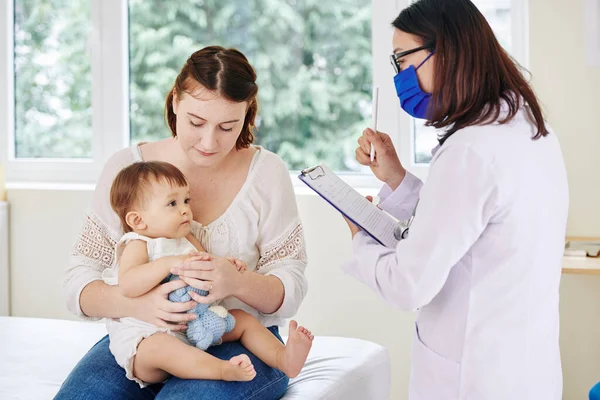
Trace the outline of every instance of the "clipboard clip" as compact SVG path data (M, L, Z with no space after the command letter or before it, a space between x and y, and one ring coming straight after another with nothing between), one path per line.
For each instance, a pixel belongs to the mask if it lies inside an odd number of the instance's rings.
M326 175L325 171L321 165L319 165L301 170L301 174L304 176L308 176L311 180L315 180L322 176Z

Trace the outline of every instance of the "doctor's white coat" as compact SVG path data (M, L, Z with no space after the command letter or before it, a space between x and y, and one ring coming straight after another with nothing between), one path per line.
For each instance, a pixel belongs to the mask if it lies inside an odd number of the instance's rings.
M398 243L395 249L384 248L362 232L353 239L354 257L343 269L378 292L385 301L406 310L418 310L411 361L410 400L560 400L562 396L562 376L559 346L559 285L568 211L568 193L567 178L559 143L554 133L533 141L534 129L523 108L509 124L470 127L456 132L434 153L426 185L409 173L394 193L388 186L382 189L380 207L400 219L409 219L418 203L408 238Z

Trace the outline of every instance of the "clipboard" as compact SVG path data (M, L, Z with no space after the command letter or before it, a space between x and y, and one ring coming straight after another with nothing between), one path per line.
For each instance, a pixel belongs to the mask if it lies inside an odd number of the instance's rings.
M345 217L383 246L394 249L398 241L394 235L394 231L398 223L396 219L371 203L363 196L345 182L324 164L302 170L298 178Z

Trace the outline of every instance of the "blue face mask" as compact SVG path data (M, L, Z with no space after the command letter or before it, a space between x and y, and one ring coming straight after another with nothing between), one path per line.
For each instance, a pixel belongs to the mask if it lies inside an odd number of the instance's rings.
M412 65L406 69L399 72L394 78L395 85L397 94L400 100L401 106L408 114L415 118L423 119L427 119L427 113L430 101L432 95L423 91L420 87L416 72L434 53L433 51L416 69Z

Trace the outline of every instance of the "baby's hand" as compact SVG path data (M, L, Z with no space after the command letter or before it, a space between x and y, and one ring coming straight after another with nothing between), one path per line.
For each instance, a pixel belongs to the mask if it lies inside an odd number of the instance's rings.
M211 261L211 255L205 252L190 252L190 253L177 256L174 256L174 267L180 267L186 263L197 261Z
M227 257L226 259L232 263L234 264L238 271L242 273L247 270L247 263L242 260L231 257Z
M195 261L209 261L211 260L211 256L209 253L205 252L194 251L189 253L188 253L186 258Z

